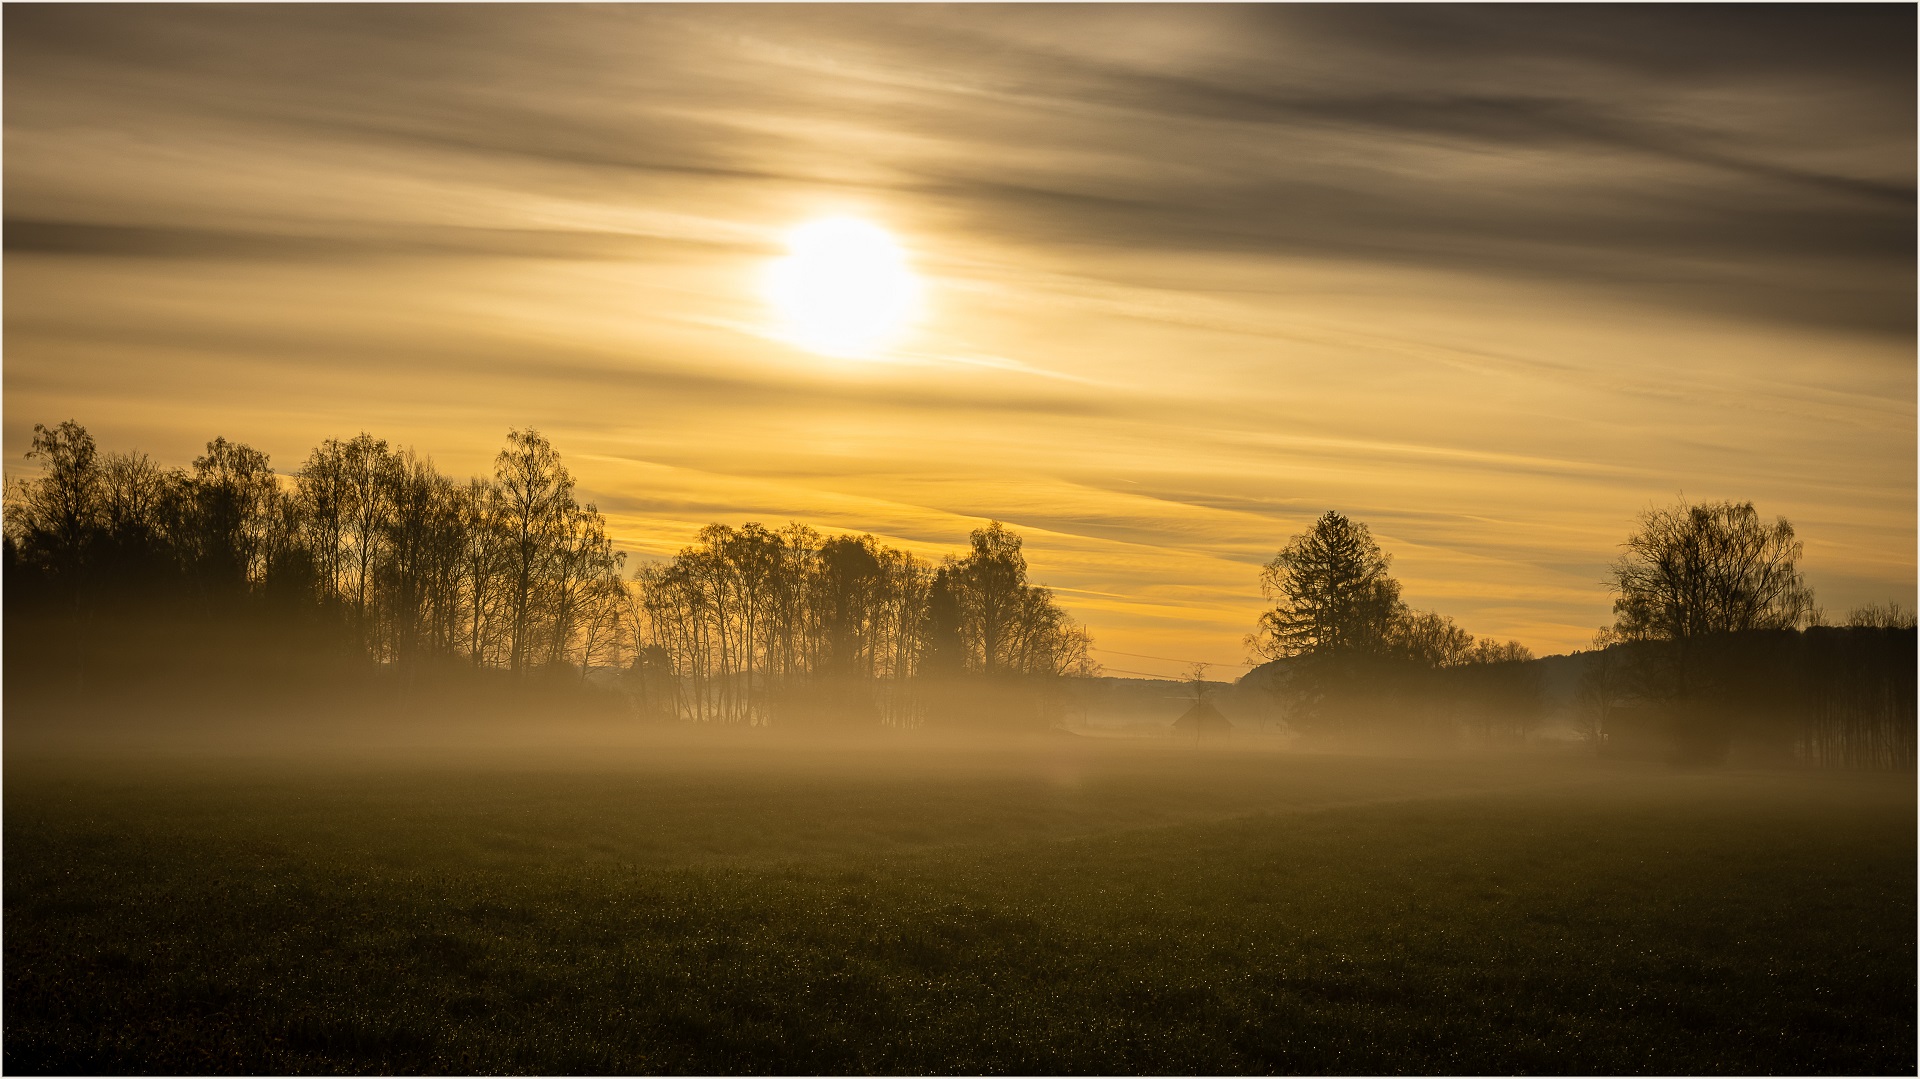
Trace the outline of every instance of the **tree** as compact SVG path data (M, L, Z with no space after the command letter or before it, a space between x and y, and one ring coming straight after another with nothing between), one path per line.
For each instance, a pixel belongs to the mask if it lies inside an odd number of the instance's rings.
M486 666L489 654L496 654L503 595L501 570L507 545L499 508L504 504L498 486L485 479L474 477L456 494L455 515L460 534L456 572L463 605L465 626L461 634L472 666Z
M349 540L356 511L354 491L349 479L344 445L336 439L328 439L314 449L295 474L296 498L300 504L308 545L323 583L326 598L332 600L340 598L350 556Z
M1027 583L1027 564L1022 551L1022 538L997 521L969 533L970 552L950 565L950 578L960 599L970 646L982 674L993 675L1006 667L1006 644Z
M1853 609L1847 619L1847 626L1857 628L1909 629L1916 627L1915 611L1905 608L1897 601L1890 601L1884 605L1869 603Z
M1334 722L1348 729L1362 722L1391 724L1404 733L1444 733L1464 726L1488 736L1528 733L1538 716L1535 672L1523 668L1531 653L1517 642L1475 637L1444 614L1412 611L1402 602L1400 586L1388 573L1391 558L1379 549L1367 527L1331 510L1287 544L1261 571L1262 594L1275 604L1246 641L1255 655L1286 662L1263 679L1275 692L1290 699L1290 714L1307 724Z
M824 649L821 666L823 672L842 677L873 675L875 621L884 581L877 543L872 536L841 535L827 540L819 550L820 571L815 578L819 589L817 600Z
M573 481L552 447L535 431L511 431L490 478L457 485L411 448L397 452L369 434L321 443L284 489L264 452L216 437L188 472L160 470L145 454L99 454L84 429L71 422L37 430L32 456L46 468L8 489L4 553L16 609L60 623L63 644L92 641L83 624L110 598L114 613L166 626L196 596L253 645L277 638L287 654L354 656L395 670L404 688L439 662L464 656L475 667L572 669L584 676L639 655L631 671L649 707L673 705L702 720L764 724L780 713L855 716L905 726L922 720L933 692L920 680L931 673L948 688L991 681L1002 691L989 710L1011 714L1054 691L1062 677L1092 672L1087 636L1043 588L1028 584L1020 538L996 522L972 533L969 552L940 568L864 535L823 537L811 528L711 525L668 563L643 567L630 587L601 513L573 498Z
M217 437L207 444L207 453L193 461L192 483L198 563L207 580L226 590L244 590L250 582L264 577L271 532L276 522L280 492L267 455L247 445Z
M764 655L759 674L769 675L775 650L768 610L776 605L777 578L786 564L783 537L754 522L748 522L739 529L721 532L718 544L721 555L731 568L737 584L740 601L741 635L746 644L744 709L750 718L757 713L756 655Z
M968 555L949 559L938 571L910 553L887 547L870 535L825 536L797 523L774 532L752 522L738 529L718 523L701 530L697 541L664 564L643 566L635 573L637 648L650 649L646 677L675 677L679 704L692 718L733 723L777 722L782 714L807 721L913 724L934 710L959 714L955 694L977 697L975 711L1011 714L1042 701L1062 677L1090 673L1089 638L1044 588L1028 585L1019 537L996 523L972 534Z
M609 578L618 587L620 569L625 559L624 553L615 551L606 533L604 520L593 503L581 508L570 501L563 509L549 572L551 641L549 663L566 662L575 637L597 617L596 605L606 597ZM582 658L583 677L591 665L590 658Z
M162 471L145 452L105 454L101 464L101 520L104 542L100 560L103 573L111 580L110 586L128 594L145 594L166 586L180 567L169 534L169 521L181 500L186 477L177 470Z
M497 510L506 534L505 561L509 623L509 668L517 673L526 669L533 644L540 585L572 494L573 480L549 443L536 430L510 430L507 444L495 458L495 478L499 500Z
M883 576L876 618L876 647L884 648L876 660L880 676L891 681L887 717L889 722L902 725L912 722L920 712L920 700L906 688L927 654L926 627L933 571L927 563L906 551L880 547L875 551Z
M934 572L927 598L923 634L926 644L921 669L924 673L941 678L957 676L964 670L966 659L961 627L962 616L950 568L943 566Z
M453 534L458 525L453 482L436 471L431 460L418 458L410 449L398 455L388 477L386 509L376 542L381 553L375 564L375 577L389 652L395 661L410 662L439 639L438 625L452 621L443 614L444 594L436 585L452 576L449 570L461 546Z
M1055 601L1051 590L1029 584L1022 538L997 521L970 533L968 554L947 560L941 574L929 580L923 594L932 616L923 624L930 671L950 664L954 637L958 636L964 669L986 677L1029 676L1057 677L1089 668L1086 652L1090 638Z
M1611 566L1616 632L1622 641L1658 643L1659 669L1647 671L1647 690L1658 697L1685 698L1697 695L1714 679L1702 660L1707 641L1749 631L1794 629L1811 613L1813 596L1796 569L1802 546L1784 516L1764 524L1750 502L1725 502L1691 505L1683 501L1671 507L1650 509L1641 515L1638 530L1626 541L1624 554Z
M584 679L596 665L617 669L623 667L624 651L633 638L638 609L634 592L621 577L618 563L606 568L591 582L583 598L584 605L581 620L581 672ZM644 701L644 682L641 696Z
M1382 553L1366 527L1330 510L1306 531L1293 537L1264 568L1261 575L1262 595L1277 606L1261 616L1258 630L1247 641L1255 652L1268 659L1311 658L1323 661L1347 661L1381 654L1387 647L1394 620L1402 610L1399 584L1388 575L1390 557Z
M1493 664L1526 662L1535 658L1531 650L1514 640L1500 642L1492 638L1483 637L1477 640L1462 662L1466 664L1489 665Z
M90 544L100 523L102 478L95 442L85 428L70 419L51 429L36 423L27 459L41 461L45 472L36 480L16 483L7 498L8 525L17 538L24 540L23 554L57 575L78 573L82 568Z
M146 453L136 452L106 454L101 466L103 525L111 535L150 535L160 517L160 506L167 493L167 487L179 477L163 472Z
M1763 523L1751 503L1728 502L1650 509L1640 516L1640 529L1626 541L1626 552L1612 566L1617 631L1626 640L1680 641L1717 634L1796 627L1812 607L1812 595L1796 570L1802 547L1787 519L1779 516L1771 526Z
M1432 669L1458 666L1470 662L1475 652L1475 640L1472 634L1458 625L1449 617L1433 612L1412 612L1408 611L1393 619L1389 626L1388 642L1392 651L1421 667Z
M353 579L349 592L353 600L356 623L364 641L368 638L368 593L379 548L393 504L399 469L398 457L389 450L387 442L363 432L344 444L329 440L325 447L338 454L337 467L344 497L350 556L344 564Z

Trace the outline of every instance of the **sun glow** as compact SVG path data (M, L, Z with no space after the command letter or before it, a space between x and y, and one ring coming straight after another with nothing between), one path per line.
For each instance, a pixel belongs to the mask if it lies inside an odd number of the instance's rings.
M764 293L782 323L783 338L800 347L820 354L850 358L874 358L896 342L920 311L921 283L910 267L904 249L887 230L854 217L830 217L804 223L787 234L788 255L769 266Z

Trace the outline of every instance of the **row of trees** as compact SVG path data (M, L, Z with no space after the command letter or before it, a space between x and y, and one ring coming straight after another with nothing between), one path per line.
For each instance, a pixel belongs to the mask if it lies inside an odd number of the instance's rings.
M596 507L580 504L560 455L536 431L511 431L488 476L456 482L425 459L366 434L321 443L291 475L276 474L264 452L216 437L188 469L163 469L141 452L101 454L83 427L36 427L30 454L43 472L9 486L5 506L8 615L39 620L21 639L37 643L31 676L69 671L77 678L143 654L161 664L218 651L206 644L227 632L227 651L288 663L311 653L415 675L422 670L619 671L645 711L709 722L748 724L826 719L911 724L970 714L1034 723L1061 710L1060 678L1093 672L1087 635L1029 575L1020 538L997 522L971 533L969 549L936 565L862 535L823 536L808 527L710 526L673 559L644 566L629 581ZM1586 665L1587 732L1598 747L1654 723L1675 739L1712 747L1763 729L1807 759L1844 764L1910 764L1914 756L1913 617L1895 608L1862 608L1845 631L1828 631L1796 566L1802 549L1785 519L1763 522L1750 503L1719 503L1648 510L1611 569L1616 614ZM1410 609L1367 527L1331 511L1287 544L1263 570L1260 585L1272 604L1248 644L1271 660L1292 720L1305 729L1348 734L1415 721L1497 737L1524 737L1544 715L1537 670L1524 646L1473 636L1443 615ZM124 627L143 620L150 630L136 649Z
M911 724L976 709L1036 722L1058 698L1058 678L1092 671L1087 635L1029 575L1020 537L996 522L971 534L969 551L936 565L865 536L825 536L805 526L711 525L673 559L641 566L629 581L596 506L578 502L570 473L550 444L535 431L511 431L490 475L457 482L424 458L367 435L323 442L291 475L277 474L261 451L217 437L189 469L163 469L141 452L101 454L86 429L71 422L36 429L29 456L43 472L9 486L5 506L9 615L39 620L31 634L47 655L91 656L128 637L107 627L141 620L162 625L143 648L177 664L184 644L240 625L261 654L336 654L408 675L453 669L617 671L644 710L703 721L754 724L810 717ZM84 682L89 664L70 664Z
M41 476L12 484L5 503L9 583L20 606L87 622L144 612L228 618L247 611L339 630L336 638L373 661L408 668L452 662L521 671L545 665L578 666L617 661L632 637L631 605L616 552L596 507L578 503L568 471L547 441L532 430L511 432L490 476L455 482L426 459L365 434L322 443L290 477L275 473L265 452L216 437L188 469L163 469L142 452L100 454L87 430L70 421L53 428L37 426L29 457L44 465Z
M1582 730L1596 747L1607 748L1624 738L1663 738L1683 756L1711 760L1737 742L1758 743L1818 764L1854 767L1911 767L1915 760L1915 619L1895 604L1858 607L1841 627L1830 626L1797 568L1803 547L1784 516L1766 523L1751 503L1723 501L1646 510L1611 569L1615 622L1598 633L1583 685Z
M1601 630L1584 664L1577 726L1596 748L1657 741L1683 756L1711 759L1738 741L1762 743L1817 763L1853 766L1912 766L1915 756L1914 618L1894 604L1853 611L1847 627L1829 627L1797 568L1802 546L1784 517L1766 523L1750 503L1722 502L1649 509L1610 568L1616 621ZM1248 642L1255 653L1280 662L1277 685L1296 724L1311 730L1351 735L1370 725L1437 719L1491 736L1523 736L1542 719L1544 703L1530 654L1516 643L1475 638L1441 615L1411 611L1388 570L1390 562L1364 526L1331 511L1289 542L1261 573L1262 591L1273 604Z
M826 537L800 524L773 531L757 524L708 526L695 544L666 563L643 567L636 575L648 641L643 658L649 706L700 720L754 724L782 718L913 724L978 707L1019 719L1034 718L1058 698L1048 692L1061 676L1090 673L1089 636L1056 604L1048 590L1030 583L1020 537L997 522L971 533L969 551L935 566L909 553L884 546L869 535Z

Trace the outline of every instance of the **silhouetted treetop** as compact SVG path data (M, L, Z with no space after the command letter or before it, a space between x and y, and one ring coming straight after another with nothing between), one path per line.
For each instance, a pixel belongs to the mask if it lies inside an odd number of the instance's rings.
M1388 574L1392 558L1380 549L1366 526L1330 510L1304 532L1294 536L1261 571L1261 594L1272 604L1246 642L1256 655L1286 663L1281 686L1292 722L1304 728L1336 731L1351 726L1358 717L1407 712L1415 701L1430 711L1440 700L1468 710L1467 723L1491 737L1495 724L1523 732L1538 719L1537 690L1529 673L1512 669L1533 655L1517 642L1477 638L1443 614L1413 611L1401 599L1401 585ZM1480 667L1472 680L1438 674Z
M31 575L11 581L27 593L93 612L125 605L136 594L203 611L265 605L335 621L369 661L410 666L440 660L521 670L536 665L604 662L632 643L635 627L615 628L615 613L628 608L620 566L596 509L577 505L558 455L534 432L510 432L495 478L457 484L411 450L396 451L368 434L324 441L285 483L263 451L217 436L186 470L161 470L144 453L98 455L86 430L70 420L53 429L38 427L30 457L43 463L43 474L11 485L6 503L8 565Z
M1617 632L1626 640L1682 641L1697 637L1754 630L1791 628L1801 624L1812 609L1812 594L1796 570L1802 547L1784 516L1765 524L1749 501L1685 504L1644 511L1620 558L1611 567Z

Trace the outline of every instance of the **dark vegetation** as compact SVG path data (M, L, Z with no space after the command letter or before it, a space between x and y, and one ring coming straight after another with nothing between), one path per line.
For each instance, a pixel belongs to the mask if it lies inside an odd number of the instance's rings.
M1532 653L1517 642L1475 637L1443 614L1413 611L1401 598L1401 586L1388 572L1391 561L1364 526L1330 510L1305 532L1294 537L1261 571L1261 592L1276 606L1261 616L1257 631L1246 639L1252 652L1276 662L1259 674L1284 706L1289 723L1310 733L1345 740L1448 741L1465 732L1483 741L1522 741L1539 725L1545 710Z
M6 1068L10 1073L146 1071L996 1073L1892 1073L1914 1066L1915 830L1910 776L1693 772L1587 758L1419 760L1209 752L1063 738L986 752L898 734L893 749L739 734L724 744L635 746L308 763L6 762Z
M1796 569L1801 547L1785 518L1766 525L1749 503L1689 504L1647 511L1612 568L1616 621L1597 635L1593 652L1575 654L1581 674L1574 722L1589 744L1603 753L1667 757L1692 764L1724 760L1735 749L1776 764L1797 761L1827 766L1911 769L1915 761L1916 636L1913 616L1894 604L1856 609L1844 627L1829 627ZM1364 526L1331 511L1282 549L1262 574L1262 587L1274 606L1248 644L1274 662L1254 673L1284 706L1291 724L1322 737L1403 745L1475 734L1483 741L1524 741L1545 714L1544 668L1518 643L1476 639L1442 615L1410 611L1388 571L1390 562Z
M707 527L696 544L667 563L643 567L635 576L639 631L645 641L636 666L644 711L719 723L914 726L927 723L1042 727L1064 714L1063 678L1092 672L1088 636L1053 600L1049 590L1029 583L1022 538L995 522L971 533L969 551L936 567L866 536L822 537L802 524L772 531L755 524Z
M530 695L578 706L721 724L890 725L961 722L977 716L1001 725L1043 727L1063 712L1060 678L1090 670L1086 635L1028 575L1020 537L996 523L972 533L969 552L936 566L863 536L823 536L808 527L711 526L670 562L643 566L628 580L597 508L577 502L571 476L553 448L533 430L511 432L490 476L456 484L425 459L366 435L322 443L289 478L274 472L265 453L217 437L189 470L164 470L141 452L101 454L85 429L72 422L37 430L31 454L45 469L8 489L5 552L10 700L41 699L59 713L153 705L275 708L329 694L334 705L399 704L416 710L482 694L523 706Z
M163 470L140 452L101 455L82 426L37 429L31 453L44 472L8 488L5 543L8 701L39 714L298 709L509 714L539 705L610 716L748 726L1047 728L1087 714L1090 638L1028 574L1021 538L995 521L937 566L866 536L823 536L807 526L711 525L673 559L641 566L628 578L597 508L579 503L560 455L534 431L511 431L490 476L457 484L424 459L366 435L322 443L289 478L274 473L264 453L217 437L189 470ZM1787 521L1763 522L1750 504L1720 503L1648 511L1612 569L1616 619L1584 657L1576 725L1596 750L1708 762L1733 752L1847 768L1914 766L1914 621L1896 605L1859 609L1844 627L1829 627L1796 569L1801 547ZM1245 680L1294 731L1331 744L1525 743L1551 710L1542 668L1522 644L1475 637L1442 614L1412 610L1367 527L1331 511L1281 549L1259 577L1271 607L1246 643L1269 663Z

